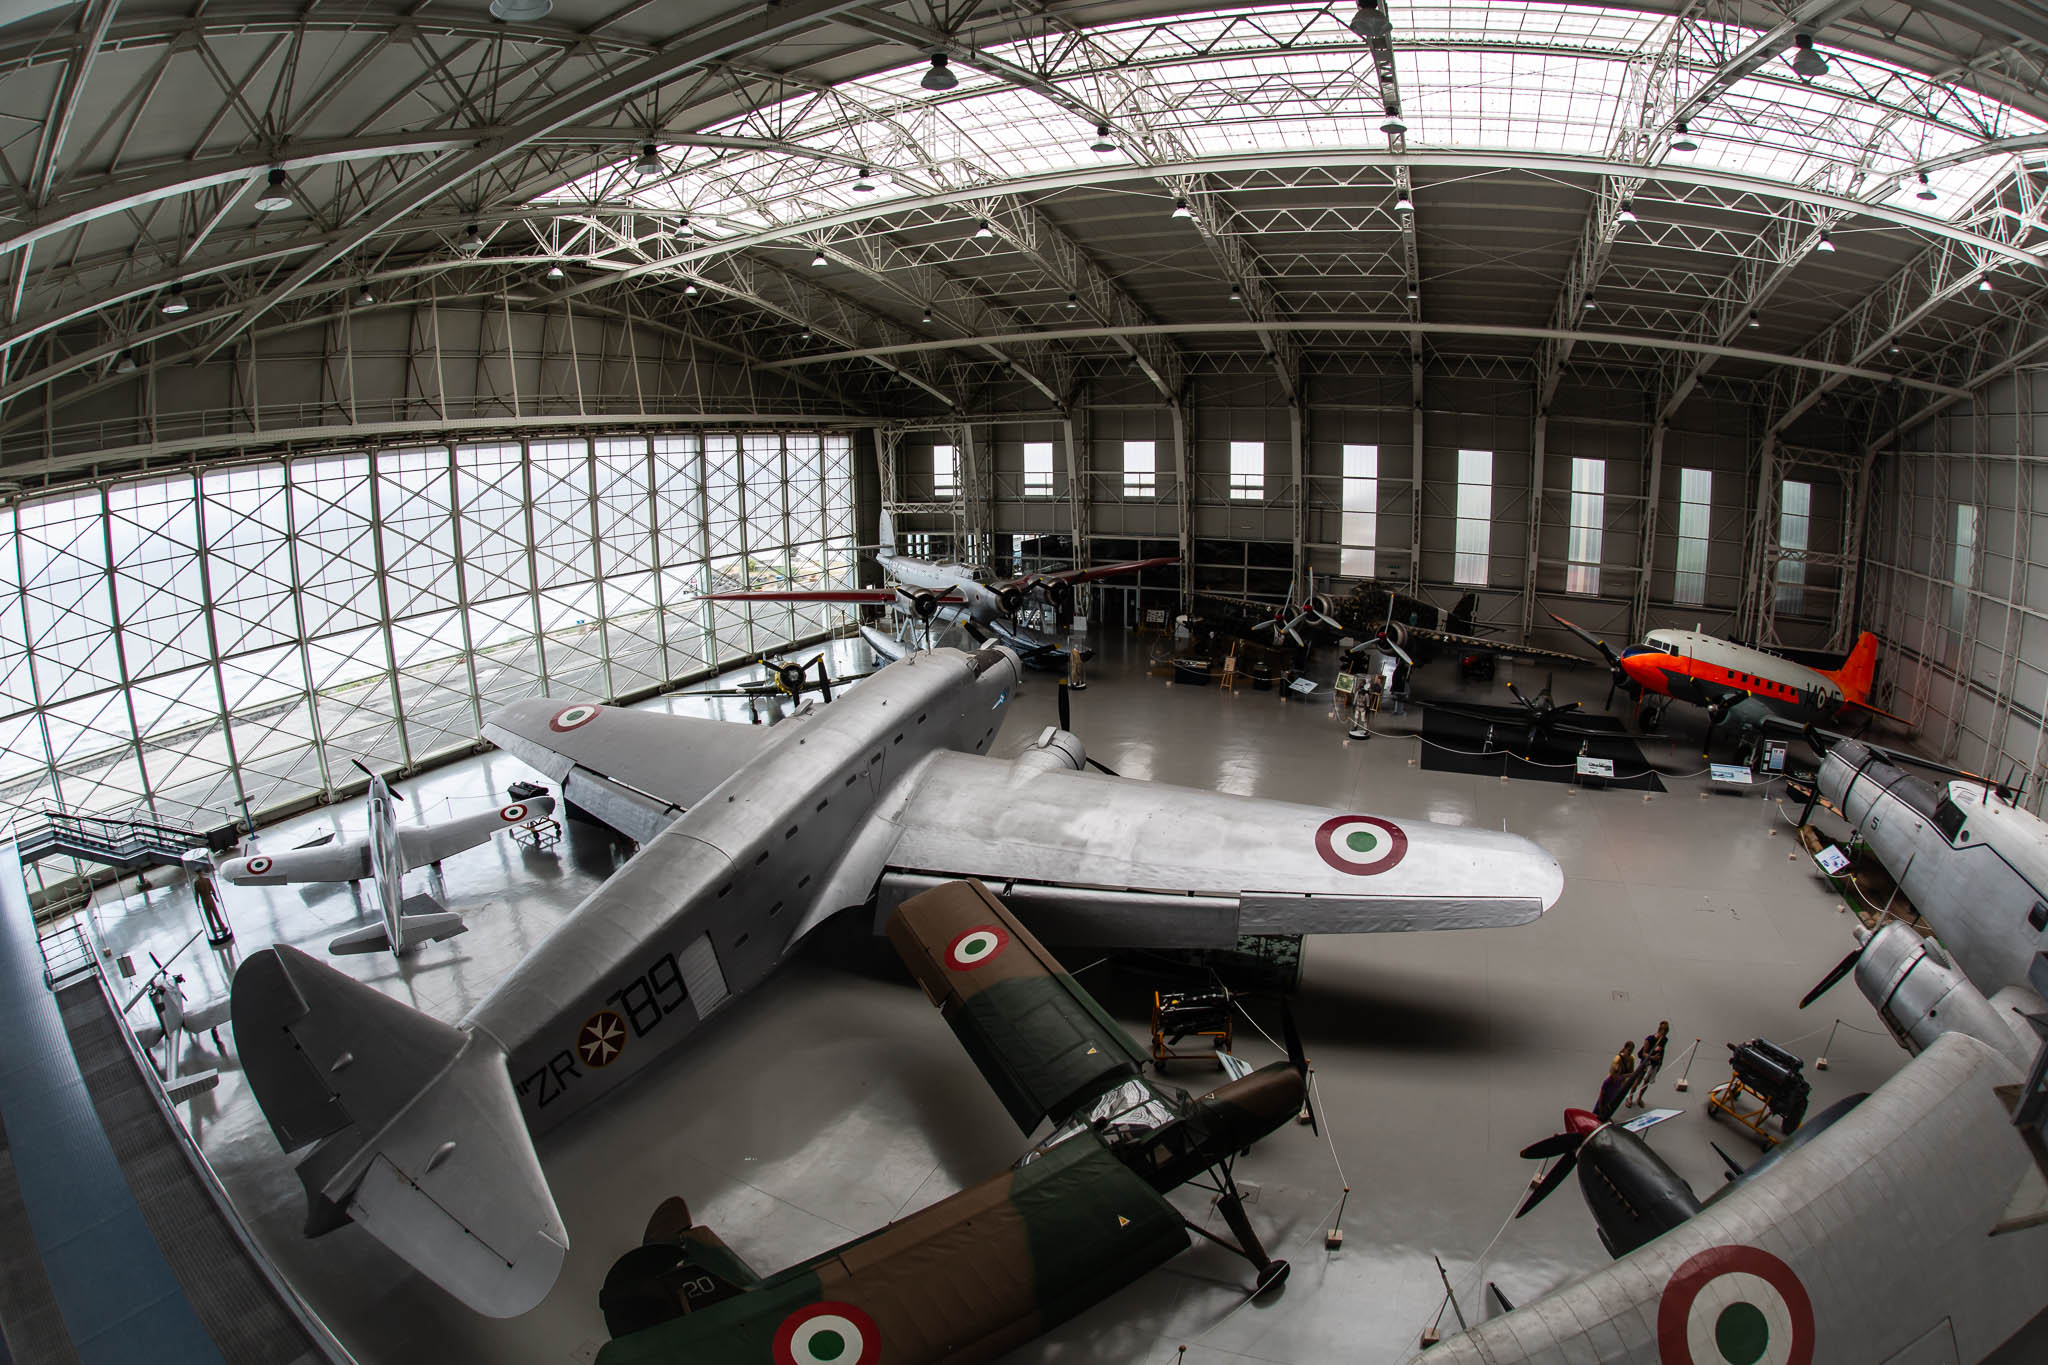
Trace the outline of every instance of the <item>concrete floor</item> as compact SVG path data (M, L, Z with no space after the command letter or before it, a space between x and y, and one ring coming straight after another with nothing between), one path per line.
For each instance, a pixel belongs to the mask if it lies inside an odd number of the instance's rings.
M1573 1186L1520 1222L1507 1222L1534 1170L1516 1149L1556 1130L1565 1105L1588 1105L1618 1043L1671 1020L1673 1052L1652 1101L1687 1111L1653 1130L1652 1143L1704 1196L1722 1182L1711 1139L1746 1163L1758 1149L1699 1110L1707 1087L1727 1077L1725 1042L1764 1035L1813 1060L1839 1013L1829 1072L1813 1072L1814 1108L1883 1082L1905 1059L1850 986L1801 1013L1799 996L1851 947L1850 920L1798 847L1777 787L1743 795L1708 791L1703 777L1668 777L1659 796L1422 771L1413 710L1370 742L1349 742L1328 701L1170 686L1143 671L1150 640L1105 636L1074 719L1091 752L1127 776L1456 824L1504 826L1548 846L1568 875L1563 900L1537 924L1509 930L1310 939L1296 1012L1316 1069L1325 1139L1295 1127L1273 1135L1238 1167L1267 1246L1295 1264L1283 1294L1245 1306L1246 1266L1205 1244L1014 1355L1014 1362L1170 1362L1182 1344L1188 1361L1404 1362L1440 1309L1440 1257L1467 1318L1487 1315L1486 1281L1520 1304L1606 1261ZM997 1171L1027 1146L938 1016L880 941L844 923L830 927L764 987L718 1016L688 1052L539 1147L573 1243L560 1283L539 1310L509 1323L475 1318L352 1227L306 1242L299 1185L228 1056L219 1089L184 1106L186 1117L257 1236L337 1334L365 1362L587 1362L604 1339L596 1289L661 1197L675 1192L764 1273L834 1245ZM383 955L329 960L438 1017L455 1020L617 865L624 853L590 830L574 827L558 854L525 853L503 838L449 860L436 895L469 917L471 932L395 964ZM241 953L284 940L314 951L369 910L348 887L226 888ZM495 751L402 784L408 819L435 820L496 804L524 766ZM189 894L180 887L101 903L105 936L117 953L174 950L196 923ZM1115 963L1081 977L1140 1036L1152 982ZM1012 752L1054 718L1052 680L1032 674L996 747ZM327 830L359 832L361 809L354 802L262 831L261 847L281 851ZM1504 702L1512 665L1489 687L1460 687L1445 661L1417 671L1416 692ZM1698 768L1699 722L1686 716L1645 752L1670 771ZM197 946L183 961L194 1000L224 991L229 962ZM1558 698L1599 706L1608 677L1594 666L1556 676ZM743 720L745 703L671 698L657 705ZM1348 1180L1343 1250L1326 1253L1322 1236ZM1687 1096L1673 1092L1693 1038L1703 1038ZM1180 1207L1220 1228L1201 1191L1182 1190ZM1276 1054L1244 1031L1238 1051L1256 1064ZM1182 1084L1207 1089L1215 1072L1181 1071ZM860 645L837 646L850 670ZM1549 671L1522 670L1525 691Z

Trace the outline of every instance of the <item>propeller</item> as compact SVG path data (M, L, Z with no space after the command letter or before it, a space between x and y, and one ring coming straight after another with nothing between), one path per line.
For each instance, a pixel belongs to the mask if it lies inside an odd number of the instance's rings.
M203 928L194 932L172 955L168 962L159 960L153 951L148 955L156 970L145 982L141 989L124 1004L121 1011L124 1015L146 996L161 978L168 974L170 965L176 962L204 932ZM181 981L182 976L174 979Z
M1587 1137L1606 1123L1589 1111L1568 1109L1563 1114L1567 1130L1531 1144L1521 1150L1520 1157L1533 1160L1557 1160L1555 1164L1536 1182L1515 1214L1516 1219L1526 1215L1559 1187L1576 1167L1578 1153Z
M1553 613L1546 613L1556 622L1598 652L1609 665L1611 672L1610 689L1603 703L1603 710L1610 708L1616 688L1625 688L1633 696L1640 696L1640 688L1624 667L1621 658L1611 647L1591 632Z
M368 777L374 781L377 777L376 773L358 757L352 757L351 762ZM405 799L401 794L387 785L386 790L395 801L404 803Z
M1872 932L1851 952L1841 960L1813 987L1800 999L1799 1008L1804 1009L1824 994L1854 970L1876 935Z
M1067 678L1061 677L1057 685L1057 705L1059 728L1072 734L1071 715L1070 690ZM1085 760L1088 765L1107 775L1120 776L1116 771L1092 756L1087 756Z

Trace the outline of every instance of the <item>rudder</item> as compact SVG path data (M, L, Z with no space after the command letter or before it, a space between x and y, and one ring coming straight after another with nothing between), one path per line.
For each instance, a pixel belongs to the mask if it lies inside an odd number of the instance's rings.
M1854 647L1840 668L1828 674L1842 687L1846 697L1857 702L1866 701L1874 684L1878 644L1877 636L1865 630L1860 634Z

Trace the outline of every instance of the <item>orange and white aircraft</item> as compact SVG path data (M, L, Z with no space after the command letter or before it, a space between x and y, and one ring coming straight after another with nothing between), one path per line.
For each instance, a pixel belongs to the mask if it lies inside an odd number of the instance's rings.
M1848 711L1864 711L1904 724L1911 723L1869 703L1879 642L1874 634L1863 631L1840 669L1822 670L1702 632L1664 629L1649 631L1644 641L1617 653L1592 633L1552 613L1552 618L1600 652L1613 670L1615 683L1640 701L1648 694L1705 708L1712 731L1732 718L1747 738L1772 716L1801 725L1834 721Z

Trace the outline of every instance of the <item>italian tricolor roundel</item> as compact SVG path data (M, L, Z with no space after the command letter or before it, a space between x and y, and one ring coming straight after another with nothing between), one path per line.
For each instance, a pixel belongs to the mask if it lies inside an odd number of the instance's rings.
M556 732L566 732L580 727L588 723L598 715L601 709L597 704L583 703L565 708L554 715L549 722L550 729Z
M776 1334L772 1356L777 1365L875 1365L881 1358L880 1334L873 1320L859 1308L843 1302L824 1301L799 1309L785 1318Z
M947 965L955 970L968 970L979 966L998 955L1008 945L1009 935L1000 926L986 925L967 930L955 937L948 946L945 956Z
M501 809L499 813L501 819L506 822L513 823L523 820L527 817L528 809L524 803L514 803Z
M1328 865L1340 871L1356 875L1371 875L1386 871L1400 862L1408 849L1408 839L1404 831L1388 820L1368 815L1343 815L1326 820L1316 830L1315 843L1318 854Z
M1722 1246L1703 1251L1685 1262L1667 1283L1658 1304L1657 1335L1660 1365L1810 1365L1815 1353L1815 1320L1809 1295L1793 1270L1773 1254L1750 1246Z
M272 859L267 856L257 856L249 859L245 866L248 873L259 876L268 873L274 865Z

